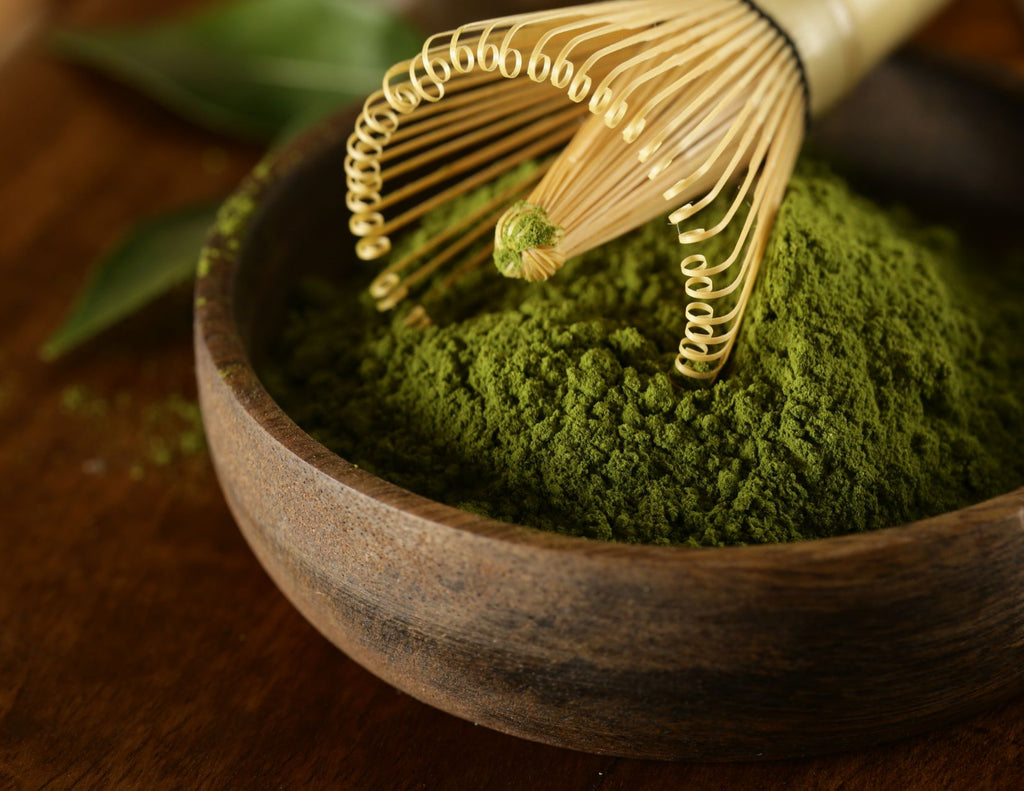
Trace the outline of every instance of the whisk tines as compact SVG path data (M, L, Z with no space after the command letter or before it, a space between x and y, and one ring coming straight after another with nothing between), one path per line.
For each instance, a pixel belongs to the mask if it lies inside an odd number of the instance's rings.
M412 251L389 263L371 287L380 309L389 309L430 282L441 288L490 257L489 231L497 227L495 258L504 274L534 280L551 276L564 262L661 215L680 226L679 243L698 244L738 224L731 252L721 261L709 261L700 249L681 255L684 327L675 368L687 377L715 379L733 347L774 218L801 144L808 108L819 109L843 90L899 36L861 19L874 6L867 0L822 4L768 0L807 42L810 59L799 60L796 46L771 19L746 0L609 0L593 4L472 23L428 39L417 56L390 69L380 90L367 100L346 148L347 200L359 256L370 261L389 253L393 235L410 231L427 212L480 186L502 180L498 195L434 238L413 238ZM719 197L729 205L714 223L691 227L698 214ZM899 13L902 26L938 5L942 0L906 0L918 10ZM855 41L856 23L876 35ZM429 320L421 308L412 320ZM541 162L531 173L523 163Z

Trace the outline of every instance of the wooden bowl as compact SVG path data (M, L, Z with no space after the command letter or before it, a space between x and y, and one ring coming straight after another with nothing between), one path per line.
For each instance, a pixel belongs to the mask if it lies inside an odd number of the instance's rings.
M353 260L343 206L343 149L354 116L349 112L280 151L243 183L203 255L197 289L195 344L201 404L213 460L228 503L255 554L284 594L333 643L374 674L420 700L473 722L533 740L593 752L658 759L739 760L786 757L863 747L951 722L1024 690L1024 489L955 513L874 533L787 545L705 550L611 544L559 536L478 517L415 495L353 466L308 437L269 397L252 366L279 325L288 286L311 261L342 267Z

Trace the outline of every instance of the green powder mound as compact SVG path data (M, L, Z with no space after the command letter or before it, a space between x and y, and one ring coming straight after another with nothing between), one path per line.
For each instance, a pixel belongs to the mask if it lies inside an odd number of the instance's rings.
M403 327L400 317L378 316L362 294L363 283L307 282L285 328L277 364L264 375L272 393L301 426L344 457L414 491L467 510L535 527L603 539L708 546L790 541L876 529L954 509L1012 489L1024 482L1024 310L1024 267L971 256L948 230L922 228L905 214L882 211L819 165L802 163L782 205L738 343L726 372L712 387L694 388L669 373L686 319L677 230L661 221L572 262L552 280L538 284L509 283L488 267L463 281L429 309L436 325L421 330ZM732 239L721 239L703 249L712 262L727 255Z

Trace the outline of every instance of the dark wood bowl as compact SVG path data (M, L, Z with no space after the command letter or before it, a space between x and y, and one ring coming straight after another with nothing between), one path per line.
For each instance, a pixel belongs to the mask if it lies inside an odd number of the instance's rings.
M906 736L962 718L1024 689L1024 489L958 512L874 533L787 545L706 550L620 545L555 535L474 516L413 494L351 465L310 438L270 399L253 368L279 323L289 285L312 261L351 267L351 241L344 224L342 155L353 114L342 115L279 152L243 183L206 248L198 279L195 342L201 404L213 460L228 503L252 549L281 590L328 639L376 675L420 700L473 722L533 740L589 751L659 759L742 760L795 756L849 749Z

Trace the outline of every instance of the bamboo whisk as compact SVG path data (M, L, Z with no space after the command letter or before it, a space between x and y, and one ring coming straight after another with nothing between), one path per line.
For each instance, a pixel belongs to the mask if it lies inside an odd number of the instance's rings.
M762 0L756 4L743 0L610 0L598 3L477 22L429 38L417 56L388 70L381 90L368 97L346 149L347 199L359 257L370 261L389 253L392 235L415 224L428 211L472 189L504 176L506 185L493 200L383 269L370 288L381 310L392 308L444 266L450 270L437 287L443 288L493 255L502 274L537 281L551 276L568 260L665 213L683 245L705 240L740 222L732 253L723 261L709 261L698 251L681 258L687 302L676 369L699 380L717 377L734 343L775 216L800 147L806 119L825 110L944 0ZM683 225L721 194L732 195L728 209L705 228ZM410 321L429 321L421 305L410 314ZM541 163L531 172L518 166L529 160ZM483 243L493 230L494 247Z

